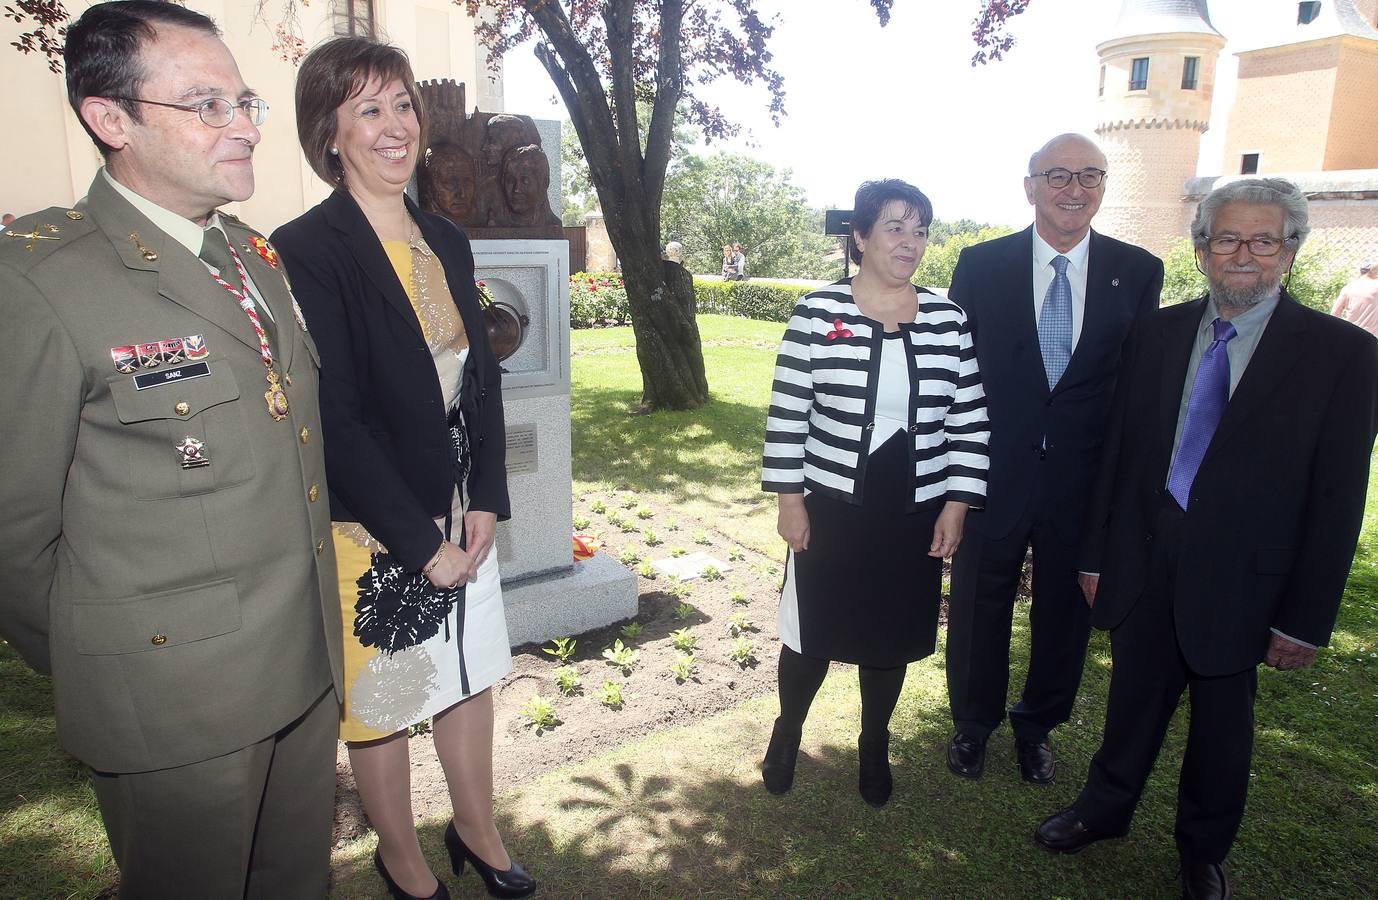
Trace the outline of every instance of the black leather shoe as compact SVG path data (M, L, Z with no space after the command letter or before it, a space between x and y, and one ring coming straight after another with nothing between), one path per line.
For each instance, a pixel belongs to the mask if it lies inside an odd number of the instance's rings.
M1067 808L1047 818L1039 825L1034 834L1034 840L1041 847L1055 853L1076 853L1093 843L1101 840L1122 837L1124 833L1110 833L1088 827L1082 821L1078 812L1073 808Z
M986 740L972 737L957 730L950 741L947 755L948 767L954 773L967 779L977 779L981 777L985 763Z
M858 738L859 768L858 786L860 795L870 805L877 808L883 807L891 796L893 784L888 755L888 747L890 735L887 731L874 738L864 733Z
M402 889L393 879L387 870L381 858L380 851L375 850L373 861L388 890L390 897L394 900L450 900L450 895L444 883L437 879L437 888L433 894L423 897L411 894Z
M1056 769L1054 755L1050 745L1047 741L1039 742L1023 739L1016 739L1016 748L1021 777L1025 783L1042 786L1050 785L1054 782Z
M444 841L451 860L452 868L456 876L461 875L466 861L470 863L484 881L489 895L498 898L520 898L529 896L535 892L538 883L513 859L510 868L500 871L487 864L469 849L460 838L452 820L448 825L444 835Z
M1229 880L1223 863L1190 863L1183 860L1181 867L1182 900L1227 900L1231 895Z
M802 729L790 729L777 718L774 724L771 739L761 767L763 782L770 793L778 795L787 792L792 785L802 733Z

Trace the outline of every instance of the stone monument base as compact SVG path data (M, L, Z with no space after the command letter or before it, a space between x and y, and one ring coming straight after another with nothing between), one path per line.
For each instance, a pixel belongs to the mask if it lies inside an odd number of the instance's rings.
M635 575L610 556L600 552L587 561L574 561L572 569L503 582L502 588L510 643L514 646L548 641L553 638L579 634L636 615L638 610L637 583Z

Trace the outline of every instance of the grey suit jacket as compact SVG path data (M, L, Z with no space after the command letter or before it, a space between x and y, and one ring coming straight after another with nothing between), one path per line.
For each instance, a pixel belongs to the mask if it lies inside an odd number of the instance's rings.
M247 316L190 251L159 230L98 175L84 203L25 216L11 231L38 231L56 240L5 238L0 244L0 320L8 324L10 377L0 380L0 406L7 433L0 445L0 632L33 667L53 677L59 740L70 753L100 771L127 772L172 767L220 755L267 737L295 719L332 683L341 685L342 635L317 404L318 360L309 335L297 325L281 263L274 267L252 248L255 231L225 216L226 232L276 319L273 346L291 404L287 420L273 421L264 399L266 369ZM182 352L165 346L157 363L116 366L113 349L180 339ZM206 465L183 467L185 439L200 441Z

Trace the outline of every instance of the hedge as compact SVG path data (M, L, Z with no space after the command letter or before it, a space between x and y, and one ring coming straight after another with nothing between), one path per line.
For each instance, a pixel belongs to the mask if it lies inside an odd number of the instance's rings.
M698 312L742 317L766 321L787 322L797 300L812 288L799 285L761 280L730 282L695 278L694 282ZM629 306L620 273L605 272L581 273L572 276L570 280L570 316L572 328L627 324L630 320Z

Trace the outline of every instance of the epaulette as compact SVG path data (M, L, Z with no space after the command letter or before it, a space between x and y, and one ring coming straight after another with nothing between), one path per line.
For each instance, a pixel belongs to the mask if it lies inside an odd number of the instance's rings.
M96 231L97 226L79 204L77 207L53 207L18 218L0 234L0 260L16 268L27 269L69 245L76 239Z

